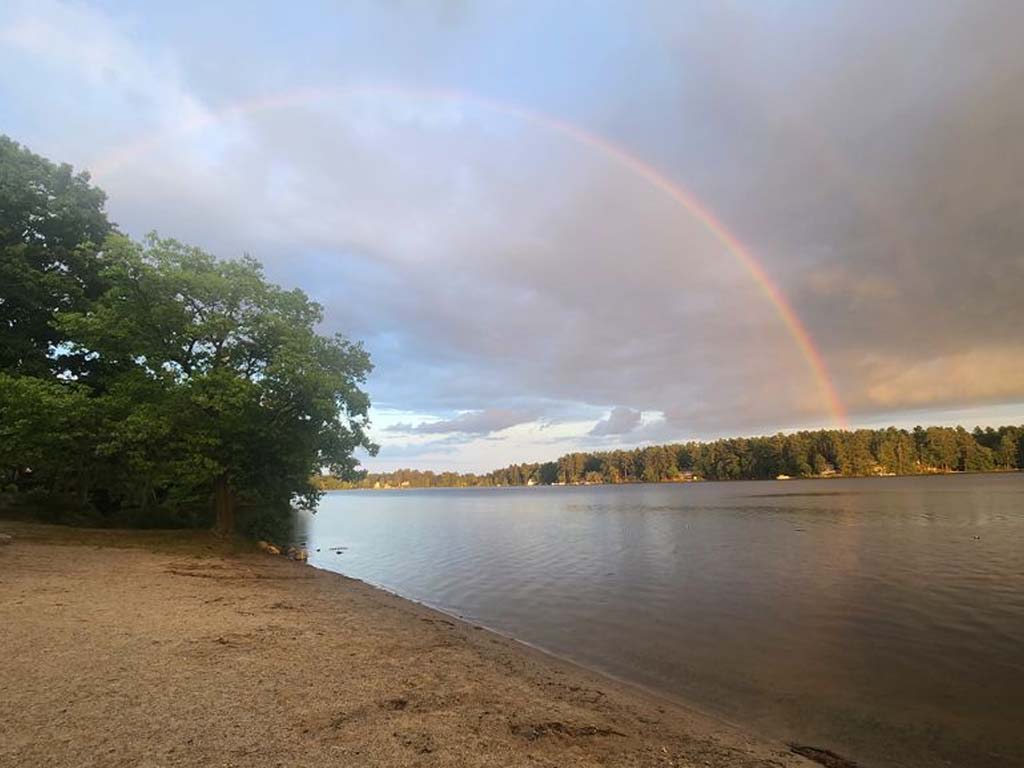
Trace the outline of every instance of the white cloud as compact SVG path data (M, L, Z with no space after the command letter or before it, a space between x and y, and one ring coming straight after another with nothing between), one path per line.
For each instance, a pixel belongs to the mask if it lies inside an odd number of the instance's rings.
M108 102L130 111L133 121L143 116L163 126L176 126L209 120L209 111L183 86L180 69L173 56L142 48L134 42L132 24L95 8L83 4L53 0L24 0L8 4L0 18L0 43L15 50L24 62L26 57L67 79L62 86L77 89L77 99ZM113 111L109 116L112 124L118 122L119 114Z

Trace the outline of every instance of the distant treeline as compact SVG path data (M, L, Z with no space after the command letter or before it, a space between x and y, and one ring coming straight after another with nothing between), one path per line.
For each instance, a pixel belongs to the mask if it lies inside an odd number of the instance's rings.
M595 483L668 482L690 480L745 480L799 477L902 475L963 471L978 472L1024 468L1024 426L1007 426L968 431L961 427L917 427L911 431L894 428L855 431L823 430L747 438L734 438L598 452L573 452L551 462L515 464L484 474L422 471L407 468L385 473L370 473L355 483L326 476L315 479L322 489L429 487L471 487Z

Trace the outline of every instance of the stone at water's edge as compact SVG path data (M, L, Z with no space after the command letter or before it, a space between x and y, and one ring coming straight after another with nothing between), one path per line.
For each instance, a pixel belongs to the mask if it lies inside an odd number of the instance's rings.
M11 535L7 534L0 533L0 545L10 544L13 542L13 538Z

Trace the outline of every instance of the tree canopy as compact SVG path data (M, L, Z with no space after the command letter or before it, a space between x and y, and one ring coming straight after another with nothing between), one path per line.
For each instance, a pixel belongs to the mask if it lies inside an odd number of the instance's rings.
M61 339L51 320L58 312L84 308L102 289L96 250L113 230L104 212L105 193L90 185L88 173L75 174L70 165L55 165L0 134L0 344L0 370L42 376L54 369L53 349ZM66 358L60 364L67 366L76 362Z
M309 479L320 470L351 478L357 470L356 449L376 450L367 435L369 400L362 388L372 364L361 344L318 333L323 309L299 290L287 290L268 282L255 258L220 260L194 247L150 234L141 244L117 233L103 214L103 194L88 185L88 177L30 154L5 138L0 160L3 246L0 261L1 274L21 276L0 295L0 327L13 342L0 363L0 466L8 485L53 516L145 525L217 523L225 532L233 528L237 511L248 528L267 533L285 521L292 506L313 507L320 492ZM74 194L41 193L22 205L22 186L45 188L55 178L74 188Z

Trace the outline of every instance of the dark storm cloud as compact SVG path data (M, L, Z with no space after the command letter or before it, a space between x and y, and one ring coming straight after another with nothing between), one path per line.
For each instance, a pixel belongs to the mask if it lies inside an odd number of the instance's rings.
M700 33L684 29L687 100L702 107L697 136L716 138L697 155L684 147L693 137L663 132L660 121L632 121L632 128L618 128L661 147L661 152L760 256L785 289L824 352L843 395L855 411L867 412L897 407L1021 400L1024 394L1023 348L1017 330L1024 318L1024 187L1019 182L1024 165L1024 101L1018 96L1024 76L1024 52L1016 41L1024 8L1016 2L903 3L881 10L877 3L810 5L782 12L777 6L720 6L707 10ZM648 114L643 87L631 100L636 114ZM618 113L610 109L607 120L617 126Z

